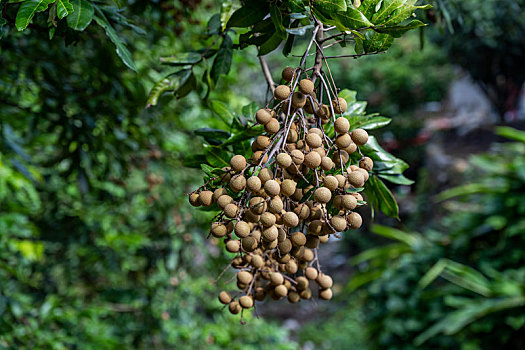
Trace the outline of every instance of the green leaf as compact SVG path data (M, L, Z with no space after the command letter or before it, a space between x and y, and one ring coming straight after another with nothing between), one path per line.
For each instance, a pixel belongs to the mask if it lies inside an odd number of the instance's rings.
M178 98L183 98L196 89L196 86L197 82L192 70L188 69L185 73L185 74L181 76L180 80L179 85L175 90L175 96Z
M160 62L164 64L176 66L185 65L193 65L200 62L202 59L202 55L197 52L186 52L182 53L178 53L174 55L167 57L161 57Z
M374 29L376 32L388 34L396 38L400 37L410 30L425 26L427 25L418 20L413 20L407 24L404 25L392 26Z
M223 40L219 50L214 60L211 70L211 77L216 84L219 78L222 74L227 75L229 72L231 67L233 52L233 42L230 36L226 34Z
M404 185L410 185L414 184L414 181L407 178L403 175L402 174L396 175L391 175L383 174L379 173L378 176L383 179L395 184Z
M349 6L345 12L338 12L336 15L338 20L340 24L346 28L351 29L357 29L366 28L374 25L367 19L363 13L358 10L354 8Z
M53 3L55 0L28 0L23 2L18 10L15 21L15 25L18 31L22 31L22 30L26 29L36 13L44 11L48 8L49 4Z
M205 155L201 154L193 154L183 159L183 166L191 168L196 168L200 169L202 164L206 162L207 161Z
M376 259L383 260L387 262L400 256L404 253L411 251L409 247L405 244L399 243L390 244L366 250L350 259L350 265L357 265L367 261Z
M368 0L364 1L361 1L361 6L358 7L358 10L362 12L368 19L372 18L374 13L377 12L376 9L377 6L380 5L383 0Z
M455 187L444 191L437 195L436 200L439 201L444 201L455 197L464 196L475 194L501 193L506 193L509 189L508 184L504 183L482 184L484 183L471 183L464 185Z
M283 25L283 20L281 12L278 7L274 4L270 4L270 11L271 19L274 25L276 33L280 36L281 40L282 40L286 39L287 35L285 29Z
M375 208L380 210L386 215L394 218L399 219L399 210L397 202L392 193L380 179L375 175L371 175L365 186L365 192L369 201L373 203ZM375 200L371 200L370 196L371 197Z
M194 131L195 134L203 137L207 143L208 142L211 145L218 145L220 144L230 137L230 133L227 132L223 130L218 129L206 128L201 128Z
M222 2L220 13L220 17L221 31L225 31L227 24L235 10L235 8L233 5L233 1L231 0L226 0Z
M351 130L358 128L361 128L367 130L371 130L380 128L390 124L391 120L392 119L380 116L354 116L352 117L347 117L350 123Z
M166 91L170 90L171 84L171 83L170 79L165 78L157 82L150 91L147 101L147 105L146 108L157 105L159 97Z
M80 31L85 30L92 20L94 15L94 9L92 5L89 1L83 0L71 0L73 7L74 11L71 15L67 16L67 22L69 27L75 30Z
M423 242L422 238L419 234L403 232L403 231L389 227L381 225L372 225L370 230L374 233L390 239L396 240L403 243L412 248L416 248L420 246Z
M495 134L506 138L524 143L525 143L525 132L509 127L497 127L495 131Z
M227 126L230 126L235 118L234 114L232 113L226 104L220 101L216 100L212 100L211 102L210 100L210 107L222 120Z
M258 56L262 56L267 54L271 52L277 48L281 43L282 41L281 37L278 33L274 33L273 35L269 37L269 39L264 42L264 43L260 45Z
M372 16L372 20L375 24L379 25L383 23L392 13L392 12L401 7L405 4L406 0L383 0L383 1L379 10Z
M361 152L372 159L379 167L374 166L374 169L382 174L391 175L395 175L400 174L407 169L408 169L409 165L405 162L389 153L380 146L374 136L369 136L368 142L364 145L360 147ZM381 169L380 165L381 166L387 169Z
M303 36L306 34L307 30L314 28L314 25L308 25L304 26L295 28L286 28L286 33L287 31L290 35L291 34L299 36Z
M136 71L136 68L132 58L131 54L126 47L124 43L115 30L109 23L103 14L101 12L101 17L97 16L94 17L95 21L105 30L106 34L116 47L116 51L117 55L121 58L122 62L132 70Z
M269 9L268 5L266 1L251 1L246 4L242 7L234 12L230 18L227 24L227 28L240 27L249 27L257 23L267 16Z
M256 125L256 126L249 128L245 128L242 132L236 133L223 143L222 146L232 145L245 140L251 139L259 135L263 132L264 132L264 126L260 125Z
M253 102L249 104L242 107L242 113L245 118L251 120L255 120L254 117L256 113L259 108L257 103L255 102Z
M58 0L56 1L57 7L57 15L59 19L61 19L73 13L74 11L73 5L68 1L70 0Z
M319 10L324 14L329 17L333 17L332 15L336 12L346 12L347 10L347 5L345 0L318 0L313 2L313 6L314 8Z
M365 33L365 39L363 42L363 49L365 53L379 52L387 50L392 44L394 40L394 37L388 34L378 33L374 31L370 30Z
M292 11L293 18L298 18L299 15L301 19L307 17L303 12L307 11L305 6L301 0L285 0L284 2L287 7Z
M408 0L404 5L398 8L390 15L388 17L383 23L375 23L378 24L382 24L387 26L391 26L402 22L411 17L415 10L420 9L428 9L433 7L430 5L417 6L413 5L418 1L416 0Z
M214 146L204 145L204 152L207 162L212 166L218 168L229 166L230 157L228 153L220 148Z

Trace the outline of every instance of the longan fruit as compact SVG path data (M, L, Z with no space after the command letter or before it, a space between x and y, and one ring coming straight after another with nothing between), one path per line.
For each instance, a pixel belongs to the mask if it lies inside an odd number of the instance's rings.
M309 284L309 282L307 278L302 276L296 278L296 288L300 290L305 290L308 288Z
M285 254L289 253L292 249L292 244L290 240L291 239L285 239L285 240L279 243L278 244L278 248L281 254Z
M317 188L314 192L314 198L316 202L321 203L328 203L330 200L332 195L330 190L328 188L324 187L319 187L321 188Z
M285 179L282 183L280 188L281 192L282 195L288 197L294 194L296 189L297 183L294 181L290 179Z
M290 155L286 153L282 152L284 153L279 153L276 158L276 161L278 165L282 168L288 168L292 163L292 159Z
M266 211L267 207L266 201L261 197L254 197L250 199L249 203L249 207L252 212L257 215L261 215L262 213Z
M310 215L310 209L305 203L301 203L294 209L294 213L301 219L306 220Z
M291 253L293 257L299 260L302 259L303 256L305 251L305 247L301 245L302 246L295 246L292 251ZM293 240L292 243L293 245ZM306 239L305 240L306 242Z
M238 221L235 225L234 231L236 235L240 238L244 238L249 236L250 232L250 227L248 223L244 221Z
M290 96L291 91L289 87L285 85L280 85L276 87L274 91L274 97L278 100L282 101L286 99Z
M321 129L317 128L311 128L308 130L308 134L315 134L319 136L321 138L323 137L323 133Z
M296 130L290 129L287 136L287 143L291 144L292 146L296 141L297 143L298 138L298 134Z
M291 228L295 227L299 225L299 218L296 213L292 212L286 212L283 216L283 221L284 225Z
M309 262L313 260L314 258L314 254L312 250L310 249L305 248L304 251L302 258L301 257L302 262Z
M231 314L237 314L241 311L241 307L237 301L232 301L229 305L229 310Z
M306 95L298 91L293 93L291 101L292 103L292 107L297 109L300 108L304 107L304 106L306 103Z
M231 158L230 163L231 168L236 172L240 172L241 171L246 167L247 163L245 157L241 155L236 155Z
M221 197L222 195L226 195L227 193L226 189L221 187L222 188L217 188L213 193L213 194L212 198L214 202L217 202L220 196Z
M347 108L347 102L343 98L339 97L338 100L333 100L332 103L334 110L335 113L337 114L341 114L346 112Z
M259 172L258 176L260 179L263 185L269 180L273 179L273 174L271 170L267 168L264 168Z
M306 143L312 148L317 148L322 146L322 137L315 133L310 133L306 135Z
M299 90L304 94L309 95L313 93L314 91L314 83L309 79L302 79L299 83Z
M230 203L225 206L224 211L225 215L229 218L235 218L239 210L239 209L236 204Z
M254 304L254 302L253 297L246 295L239 297L239 304L240 304L242 308L247 309L252 308Z
M311 150L304 158L304 165L308 166L307 167L312 169L318 167L321 163L321 157L318 152L312 151Z
M345 230L347 226L347 222L344 217L338 216L333 216L330 221L331 226L338 232L341 232Z
M261 163L262 164L266 163L268 160L268 155L264 153L266 152L260 151L255 151L252 157L253 158L253 162L257 164Z
M265 212L261 215L260 222L262 223L264 227L270 227L276 224L276 219L275 215L269 212Z
M307 240L305 246L306 247L312 249L314 249L318 247L319 245L319 237L309 234L307 236Z
M353 212L347 216L347 221L349 225L352 229L356 229L360 228L362 224L362 220L361 216L357 213L355 212Z
M328 275L321 273L320 273L317 278L316 281L320 288L324 289L331 288L333 284L332 278Z
M278 272L272 272L270 275L270 282L274 285L282 285L284 282L284 278L282 274Z
M344 117L341 117L337 118L334 124L335 131L339 134L341 134L348 133L350 126L349 121Z
M281 285L276 286L274 291L276 296L280 297L278 298L284 297L288 294L288 290L285 286L281 284Z
M280 186L278 182L274 180L269 180L264 183L264 189L267 194L272 197L279 195L280 191Z
M348 181L352 187L353 186L355 188L359 188L364 186L365 181L364 177L362 173L358 171L352 171L352 172L348 174Z
M229 167L223 167L222 169L224 173L222 174L221 181L225 183L229 183L229 182L231 178L231 173L232 169Z
M308 267L305 271L305 277L310 280L314 280L316 279L318 275L318 270L313 267Z
M266 148L270 145L271 141L271 140L268 136L260 135L256 137L255 143L257 144L258 148L262 150Z
M242 270L237 273L237 280L241 283L245 284L249 284L253 279L253 275L250 272Z
M235 253L239 252L240 248L240 241L236 240L228 240L230 241L226 242L226 249L228 252Z
M259 301L263 301L265 299L266 295L266 293L262 287L257 287L254 292L254 296L255 300Z
M230 303L232 299L230 295L225 291L221 291L219 294L218 298L221 303L224 304L228 304Z
M319 290L319 298L323 300L329 300L332 298L333 294L332 289L330 288L325 289Z
M264 264L264 259L259 255L253 255L250 264L254 267L258 269L262 268L263 267L265 263Z
M304 154L299 150L293 150L291 153L291 157L293 162L297 165L301 165L303 163L304 159Z
M350 154L354 153L357 149L357 146L352 140L348 147L343 148L343 150ZM348 135L347 133L346 135Z
M273 226L267 228L262 231L262 237L264 241L268 242L272 242L278 238L278 231L277 227Z
M246 186L246 179L242 174L238 174L238 175L233 176L230 181L230 188L235 192L239 192L243 190Z
M291 241L293 246L297 247L301 247L305 245L306 241L306 236L301 232L295 232L291 235L290 239Z
M314 99L314 103L312 106L312 103L311 98L307 98L305 106L303 108L304 111L309 114L314 114L319 108L319 104Z
M268 134L275 134L279 131L280 127L279 121L277 119L273 118L271 118L271 120L264 126L265 130Z
M367 143L368 139L368 134L365 130L361 129L356 129L352 132L351 137L352 139L356 145L361 146Z
M287 297L289 302L292 303L296 303L300 301L300 296L297 292L293 291L289 291Z
M191 205L195 207L199 207L201 205L200 198L198 193L191 193L189 197L189 201Z
M347 133L343 133L345 134L341 134L336 138L335 142L338 147L342 149L345 149L351 145L352 141L352 140L349 134Z
M339 165L341 162L342 159L342 163L345 164L348 162L349 158L349 156L347 152L341 149L333 153L332 159L334 162L334 163Z
M336 177L331 175L327 175L323 180L323 186L327 188L331 191L333 191L338 188L339 184L339 183Z
M213 222L211 228L211 232L214 237L219 238L223 237L227 234L227 230L226 226L218 222Z
M271 212L276 213L281 213L283 209L284 205L280 197L273 197L269 202L268 206Z
M337 179L339 183L339 188L342 189L343 189L345 185L347 180L346 179L343 175L339 174L335 176Z
M343 209L348 210L352 210L356 208L357 206L357 200L354 196L350 195L343 195L342 198L341 205Z
M322 235L324 236L319 236L319 242L322 244L328 242L329 238L329 236L327 235Z
M367 171L371 171L373 167L373 161L372 159L368 157L365 157L361 159L359 163L359 167Z
M248 252L252 252L256 249L258 245L257 241L254 237L250 236L241 239L241 245L244 250Z
M293 260L291 260L287 262L285 266L285 269L288 274L294 274L297 272L298 268L297 263Z
M295 70L291 67L287 67L283 69L282 73L282 77L284 81L289 82L295 77Z
M273 117L271 111L272 110L264 109L259 109L256 113L256 119L257 123L264 125L268 123L272 118Z
M333 161L329 157L324 156L321 160L321 168L326 171L328 171L332 169L335 165Z

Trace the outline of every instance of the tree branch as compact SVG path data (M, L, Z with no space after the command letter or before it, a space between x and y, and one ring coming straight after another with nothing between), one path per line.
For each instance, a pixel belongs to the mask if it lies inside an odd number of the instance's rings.
M276 84L273 80L268 66L266 61L263 56L259 56L259 58L260 64L264 74L265 78L270 89L273 96Z

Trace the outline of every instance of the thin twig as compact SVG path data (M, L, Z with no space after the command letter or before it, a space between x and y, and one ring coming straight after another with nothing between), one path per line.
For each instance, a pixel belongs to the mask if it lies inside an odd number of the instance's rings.
M276 84L273 80L272 76L266 61L264 57L259 55L259 59L260 63L262 69L269 88L273 96L275 88Z

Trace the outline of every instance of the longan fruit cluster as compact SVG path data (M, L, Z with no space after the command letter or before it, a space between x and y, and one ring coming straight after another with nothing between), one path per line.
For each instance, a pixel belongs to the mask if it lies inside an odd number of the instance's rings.
M192 206L217 206L221 210L211 225L210 235L224 241L226 251L236 254L230 265L237 270L237 295L221 291L218 298L234 314L254 307L255 301L287 299L292 304L311 297L316 289L321 300L332 299L332 278L321 270L317 255L318 247L334 236L349 229L359 229L363 220L355 210L365 203L360 193L373 167L373 160L361 154L359 148L369 140L367 132L359 128L352 130L348 119L343 115L347 109L347 103L342 97L335 97L326 104L322 103L323 92L321 83L317 85L299 69L288 67L282 71L282 78L287 83L276 87L272 107L259 109L255 115L256 122L264 127L265 132L253 139L250 154L238 154L231 158L229 167L223 168L220 174L189 196Z

